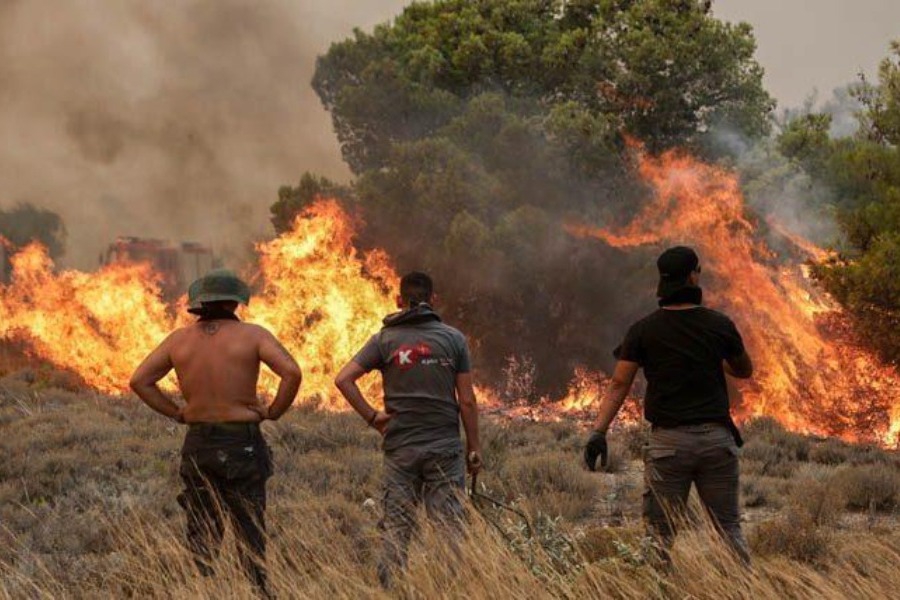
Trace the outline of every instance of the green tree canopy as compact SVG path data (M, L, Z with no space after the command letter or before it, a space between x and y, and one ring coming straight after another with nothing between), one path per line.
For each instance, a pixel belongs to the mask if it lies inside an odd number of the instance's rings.
M700 150L710 145L712 129L725 126L747 137L765 134L773 102L761 85L762 70L753 58L755 43L749 26L723 23L711 15L708 2L693 0L445 0L410 4L394 21L335 44L318 60L313 86L332 116L344 158L357 178L351 200L364 214L367 229L361 239L386 248L402 270L417 268L433 271L440 288L444 311L475 339L480 366L497 375L510 354L509 339L516 339L516 350L537 365L537 393L560 390L576 365L608 366L624 320L653 305L652 290L640 290L645 303L623 300L629 280L620 276L629 258L601 243L568 236L562 226L565 221L611 222L638 208L645 192L634 176L622 147L624 133L640 138L653 150L685 145ZM293 205L281 198L275 217L282 223Z
M761 85L762 69L753 58L755 42L748 24L731 25L711 17L708 2L692 0L448 0L412 3L393 23L379 26L370 34L357 30L353 38L335 45L319 59L313 85L333 118L345 159L356 174L390 164L391 149L396 143L428 137L465 111L468 101L488 91L519 98L518 113L546 116L569 103L611 125L593 134L610 137L623 130L647 142L654 149L697 143L715 126L724 125L751 136L767 131L767 116L774 104Z
M295 217L308 206L320 198L349 199L353 193L349 187L338 184L324 177L318 176L312 173L305 172L296 187L286 186L281 186L278 191L278 199L270 208L272 225L279 234L291 229Z
M854 92L864 106L860 114L861 128L855 136L834 139L828 136L830 120L828 115L809 115L792 121L778 138L781 150L796 161L813 177L825 182L831 189L838 203L840 224L847 240L838 258L818 268L817 272L831 292L855 314L867 335L890 360L900 361L900 222L900 58L900 42L892 44L892 54L882 62L876 85L863 80Z
M56 258L64 253L67 234L66 228L61 218L57 213L44 209L39 208L27 203L21 203L7 210L0 210L0 237L4 238L16 249L35 241L40 243L46 247L51 257Z

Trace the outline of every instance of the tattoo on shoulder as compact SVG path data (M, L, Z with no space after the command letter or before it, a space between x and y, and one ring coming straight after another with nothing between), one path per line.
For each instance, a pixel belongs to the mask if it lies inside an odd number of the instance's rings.
M220 328L220 324L214 321L202 322L202 329L204 333L210 336L214 335L218 332Z

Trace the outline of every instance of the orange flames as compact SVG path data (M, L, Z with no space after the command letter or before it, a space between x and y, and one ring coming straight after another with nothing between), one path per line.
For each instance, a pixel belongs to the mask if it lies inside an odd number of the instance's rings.
M702 258L708 303L734 316L757 365L757 376L742 388L744 400L738 416L772 415L793 430L895 446L900 442L900 403L897 392L900 376L856 342L846 317L828 296L809 283L803 265L783 259L759 239L757 225L747 215L735 174L681 154L671 152L655 158L639 154L639 172L655 191L655 199L626 227L613 231L579 225L567 228L575 235L596 237L621 248L650 244L687 244L696 247ZM322 200L309 207L297 218L292 231L257 247L258 267L250 278L257 292L245 317L272 330L304 367L303 397L318 397L322 406L340 408L330 383L338 368L379 328L381 318L394 309L391 293L398 281L383 252L362 255L353 248L353 221L334 201ZM190 321L182 301L174 307L162 302L154 273L145 265L109 265L94 273L56 272L44 249L33 244L12 257L12 283L0 287L0 340L24 345L32 355L80 376L88 386L105 393L125 393L130 374L143 357L174 328ZM525 408L525 414L539 418L557 418L566 413L586 413L605 389L606 377L578 369L566 398L558 403ZM799 254L820 259L823 251L807 241L784 232ZM261 382L266 393L274 394L276 379L265 371ZM368 391L375 393L375 379L367 379Z
M273 241L258 245L259 273L253 279L259 291L246 312L249 319L271 329L304 367L303 397L317 396L325 404L334 403L331 381L337 370L380 325L380 319L394 308L389 289L396 287L396 277L381 252L361 257L351 245L353 230L349 216L333 201L318 201L297 218L293 230ZM52 262L42 247L33 244L12 257L12 283L0 287L0 340L22 343L36 356L81 377L88 386L105 393L125 393L133 369L173 328L188 322L183 299L178 307L167 306L161 299L156 277L148 266L139 264L109 265L94 273L72 271L54 272ZM273 395L277 384L272 373L264 372L262 382L264 391Z
M337 372L381 326L381 318L397 309L390 292L398 288L399 282L384 253L379 250L360 257L352 243L354 229L348 216L335 201L320 201L303 212L295 222L293 230L272 241L258 245L260 293L252 302L247 312L248 319L271 330L297 359L304 371L303 396L316 395L323 404L333 407L344 406L343 402L335 404L332 381ZM264 373L263 384L273 395L277 384L273 375ZM367 378L370 389L375 380Z
M34 354L59 367L75 372L90 386L103 392L112 393L124 390L134 368L154 346L164 338L174 325L173 319L160 298L158 286L150 269L144 265L111 265L91 274L71 271L54 274L52 262L42 246L33 243L12 257L12 284L0 288L0 339L25 343Z
M657 244L693 246L701 256L708 305L721 308L735 319L758 369L753 381L741 386L743 401L738 416L770 415L794 431L837 436L853 441L872 441L894 446L900 441L900 403L897 392L900 380L896 369L885 365L856 342L845 316L829 297L810 283L802 265L785 261L760 240L755 223L748 217L736 174L704 163L686 154L670 151L657 158L638 152L638 166L641 177L652 187L656 197L631 223L616 231L576 225L567 228L572 235L596 237L618 248ZM790 236L798 253L820 260L825 252L798 236Z

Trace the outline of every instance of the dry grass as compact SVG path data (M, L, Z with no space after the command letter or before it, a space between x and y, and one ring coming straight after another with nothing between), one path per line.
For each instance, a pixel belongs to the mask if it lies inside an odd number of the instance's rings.
M900 470L896 464L878 464L870 465L841 467L834 476L833 481L835 490L846 498L846 503L849 508L877 510L890 510L900 505Z
M474 513L461 564L454 565L439 535L425 527L413 549L410 570L393 595L402 598L593 598L831 598L892 596L900 585L900 532L897 525L897 455L793 436L767 421L749 428L744 485L755 564L752 570L741 569L707 526L694 526L678 537L672 572L662 574L644 561L646 544L640 520L641 467L637 461L644 432L635 428L610 435L617 462L614 472L589 474L579 464L583 433L574 424L534 424L488 420L483 430L487 468L480 481L490 493L515 504L530 515L532 538L518 517L493 508ZM181 543L183 520L174 499L179 485L175 472L182 431L134 401L64 391L20 378L0 382L0 598L245 598L251 595L228 542L212 579L199 577ZM270 485L270 568L273 588L280 598L388 598L376 585L378 505L380 470L378 439L353 416L328 414L303 406L278 423L264 425L275 454L277 472Z

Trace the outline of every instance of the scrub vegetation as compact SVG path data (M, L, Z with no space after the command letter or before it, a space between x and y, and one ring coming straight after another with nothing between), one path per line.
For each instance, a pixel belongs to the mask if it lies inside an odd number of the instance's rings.
M387 252L398 271L421 270L439 275L442 315L478 341L479 371L500 382L511 359L534 366L531 399L564 394L574 365L605 371L612 366L611 348L621 341L620 325L646 313L654 304L622 299L640 297L649 255L627 256L619 249L565 232L564 223L613 225L627 220L647 201L647 189L634 170L623 132L643 142L653 152L678 147L707 156L719 155L716 129L725 128L754 141L769 132L768 115L775 103L762 86L762 69L753 57L756 44L749 26L716 20L709 3L699 0L442 0L409 3L395 19L332 44L318 59L312 86L331 116L344 161L355 177L351 185L340 185L308 172L296 186L283 186L270 210L276 232L289 230L294 217L318 197L334 197L363 218L355 244L362 249L379 248Z
M531 423L487 415L483 433L486 467L479 479L480 491L523 510L529 521L480 501L472 522L462 564L453 571L439 535L425 528L413 547L409 574L399 582L398 598L602 597L629 598L740 597L889 597L900 583L900 455L881 450L789 434L772 421L759 420L746 427L743 492L754 570L741 570L700 517L691 517L676 545L672 572L662 574L647 563L640 513L641 495L640 428L616 431L610 442L618 457L615 472L590 474L579 465L584 432L576 423ZM176 469L182 428L150 412L136 400L69 391L20 374L0 382L0 598L244 598L253 593L238 568L229 536L213 578L200 578L182 544L183 516L174 499L180 487ZM270 573L273 590L280 598L342 598L385 597L377 583L380 458L377 435L353 415L328 413L304 405L264 428L274 450L277 471L269 486Z

